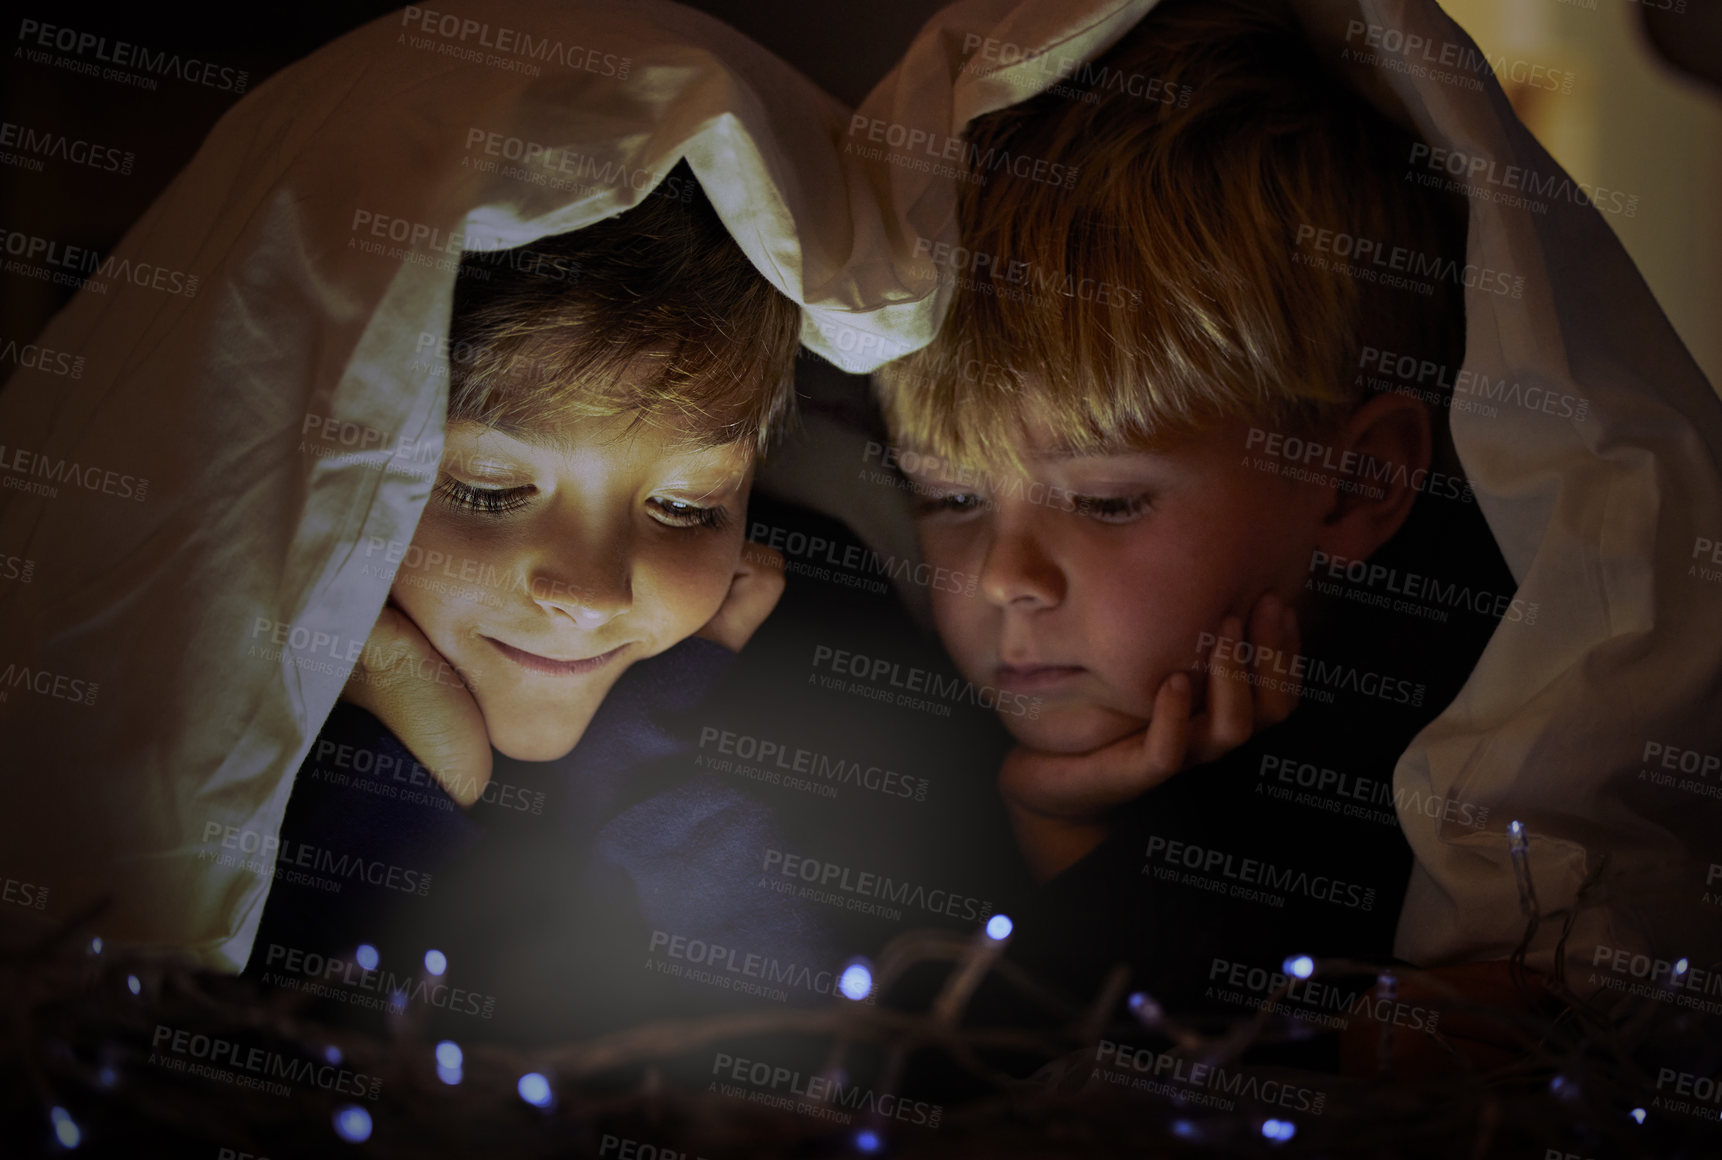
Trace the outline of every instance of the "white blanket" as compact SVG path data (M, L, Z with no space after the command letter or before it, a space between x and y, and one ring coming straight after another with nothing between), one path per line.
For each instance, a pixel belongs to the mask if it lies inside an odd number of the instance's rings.
M7 808L0 811L0 874L47 889L46 918L110 899L97 928L114 941L182 948L208 964L236 968L245 961L269 880L233 863L275 840L292 779L387 594L379 546L409 542L440 450L448 309L460 249L518 245L619 213L686 156L750 259L805 310L804 340L847 370L862 371L927 341L943 303L936 266L914 253L918 239L955 241L954 186L931 165L896 163L891 143L958 137L967 121L1057 82L1046 56L1094 57L1142 17L1151 0L965 0L936 16L856 115L717 22L671 5L509 1L393 15L349 34L270 80L234 108L113 256L199 278L194 294L123 283L81 291L41 337L41 346L85 357L82 377L20 370L0 394L0 549L35 562L31 583L0 583ZM1722 751L1722 588L1699 572L1699 540L1722 541L1722 409L1597 210L1567 197L1563 173L1518 122L1493 81L1476 90L1415 73L1402 53L1377 52L1362 79L1437 147L1537 175L1545 213L1506 203L1500 183L1472 175L1470 260L1525 278L1522 298L1469 290L1467 370L1520 386L1494 417L1455 410L1453 436L1484 513L1538 622L1501 624L1465 690L1400 759L1395 786L1490 807L1489 826L1474 830L1408 812L1402 820L1418 859L1398 938L1399 954L1427 964L1504 956L1524 930L1503 827L1522 819L1543 909L1565 907L1603 857L1636 891L1585 912L1571 945L1620 944L1708 958L1718 924L1693 920L1710 857L1714 799L1642 780L1647 748L1699 764ZM1337 61L1354 21L1468 47L1469 39L1428 0L1300 0L1299 7ZM1548 413L1524 401L1533 388L1586 401L1582 420ZM1026 49L1036 60L976 59L987 40ZM1545 924L1534 958L1549 966L1557 924ZM877 121L887 145L876 157L866 139Z

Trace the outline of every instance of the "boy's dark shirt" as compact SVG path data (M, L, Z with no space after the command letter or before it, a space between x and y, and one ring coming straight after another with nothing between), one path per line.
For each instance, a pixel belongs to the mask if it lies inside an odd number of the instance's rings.
M318 851L412 871L393 887L346 880L338 893L277 880L267 903L247 972L282 974L285 948L351 961L360 942L379 948L383 969L401 977L421 976L424 951L440 949L450 964L444 978L428 980L459 991L425 991L442 1013L464 1016L461 1032L526 1041L597 1032L653 1015L704 1010L727 996L654 973L649 962L651 933L659 930L721 946L768 946L783 957L822 963L838 953L817 910L755 889L748 875L761 850L785 844L773 812L732 781L686 766L686 715L733 665L733 656L710 642L690 640L630 668L607 697L575 751L557 762L516 762L496 754L490 788L470 811L461 811L374 715L337 704L298 775L281 830L282 848L314 874ZM345 971L346 990L362 990L353 971Z

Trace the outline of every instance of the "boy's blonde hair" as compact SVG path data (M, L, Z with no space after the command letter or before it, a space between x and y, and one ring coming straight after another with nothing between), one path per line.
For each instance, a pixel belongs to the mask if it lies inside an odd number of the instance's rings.
M793 367L800 327L799 308L757 271L728 232L684 161L637 206L604 221L513 250L463 254L451 319L449 421L473 420L506 429L529 430L542 421L563 416L598 419L626 415L702 448L749 440L761 452L794 411Z
M1464 220L1446 197L1404 179L1413 138L1357 96L1318 59L1292 14L1279 0L1167 0L1100 59L1052 90L970 124L971 159L1006 150L1076 172L1065 185L1020 178L1003 169L960 185L958 276L947 316L933 344L877 371L876 382L894 440L951 460L1017 464L1029 424L1052 431L1062 449L1084 454L1149 446L1235 418L1287 429L1319 429L1360 396L1358 354L1366 345L1456 365L1463 348L1463 298L1455 279L1436 280L1433 295L1360 282L1298 238L1324 228L1463 262Z

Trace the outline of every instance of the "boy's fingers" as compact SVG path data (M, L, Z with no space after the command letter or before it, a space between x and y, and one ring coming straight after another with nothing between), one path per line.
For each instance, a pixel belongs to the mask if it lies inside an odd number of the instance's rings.
M1191 758L1198 763L1214 760L1247 741L1253 730L1254 707L1248 672L1243 666L1221 660L1215 655L1210 655L1206 711L1195 721L1190 746ZM1221 624L1220 637L1235 640L1242 638L1243 626L1241 618L1231 614Z
M1268 655L1259 656L1257 662L1257 677L1255 723L1257 729L1285 720L1298 705L1302 686L1292 672L1301 644L1294 610L1276 599L1271 608L1258 607L1258 620L1262 622L1261 630L1264 639L1273 641L1265 647L1272 650L1272 656L1284 659L1284 663L1270 664Z
M741 559L725 600L717 613L695 635L715 642L738 653L775 607L785 590L784 559L779 552L767 546L750 542L744 544Z
M1069 758L1074 762L1087 761L1086 773L1094 799L1105 809L1129 800L1160 784L1189 764L1188 757L1195 724L1192 718L1193 688L1189 675L1180 671L1167 678L1157 692L1152 717L1140 742L1132 735L1085 758Z
M411 677L418 662L436 654L411 622L398 609L384 606L349 677L346 699L359 703L366 693Z
M343 690L342 699L369 711L381 721L459 804L470 805L489 781L492 764L487 730L481 711L466 684L411 620L397 609L385 607L372 630L366 648Z
M1153 712L1140 753L1141 761L1138 768L1124 771L1125 789L1130 788L1130 782L1137 785L1135 792L1142 792L1175 773L1184 765L1191 732L1192 685L1187 674L1180 672L1168 677L1156 694Z
M1073 821L1089 820L1147 791L1182 769L1190 731L1191 685L1187 675L1179 673L1168 679L1157 693L1152 718L1144 733L1130 735L1093 752L1078 755L1041 753L1018 746L1007 757L1000 776L1000 789L1011 803L1043 816Z
M1288 680L1289 674L1286 659L1292 655L1290 639L1286 631L1286 619L1290 608L1271 590L1260 598L1252 611L1250 629L1251 639L1258 647L1253 663L1256 678L1253 722L1258 729L1285 719L1296 705L1296 694Z

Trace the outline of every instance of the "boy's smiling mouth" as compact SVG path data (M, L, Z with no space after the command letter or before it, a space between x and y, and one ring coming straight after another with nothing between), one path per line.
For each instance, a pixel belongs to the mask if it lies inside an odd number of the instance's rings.
M627 646L623 645L592 657L564 660L544 656L514 647L494 638L484 636L485 640L492 645L505 657L516 664L531 671L551 675L578 675L594 672L604 667L617 657Z

